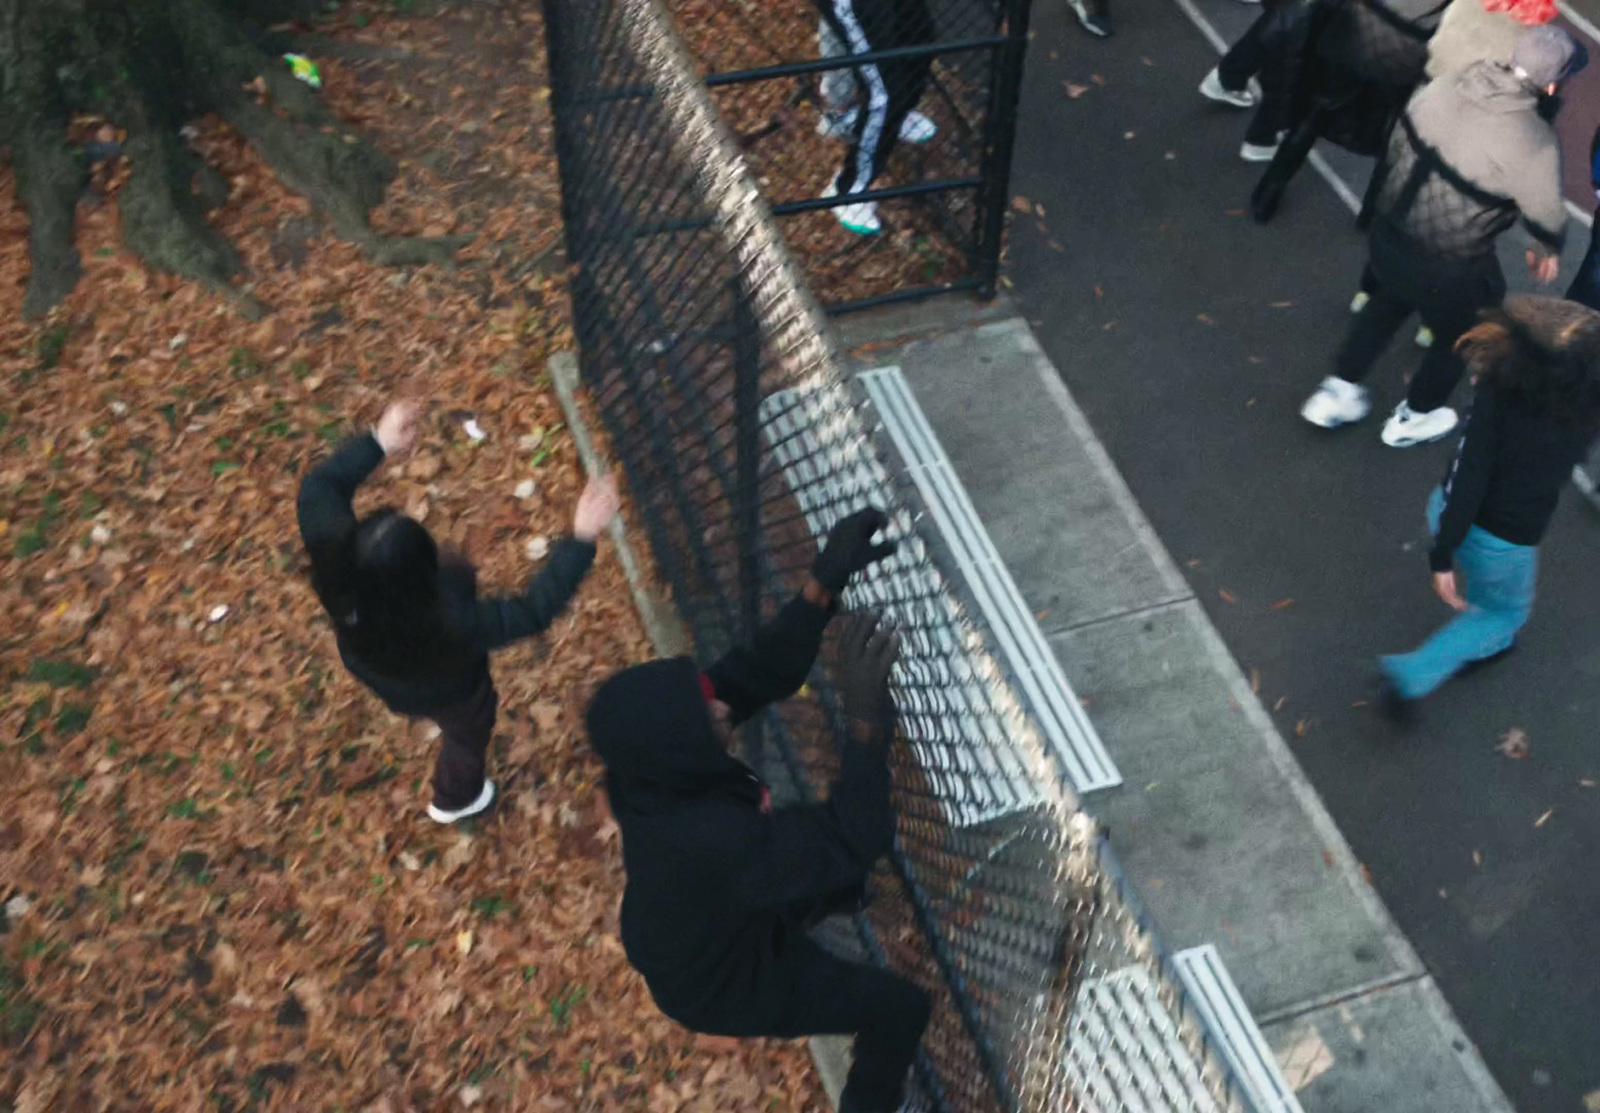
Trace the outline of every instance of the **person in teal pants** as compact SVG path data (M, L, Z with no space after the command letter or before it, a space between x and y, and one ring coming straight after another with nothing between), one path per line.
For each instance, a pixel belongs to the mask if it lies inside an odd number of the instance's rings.
M1429 497L1428 518L1435 541L1429 557L1436 594L1458 614L1412 652L1379 658L1385 682L1384 705L1392 717L1404 719L1414 703L1466 668L1492 663L1510 653L1533 611L1539 546L1568 478L1600 432L1600 314L1570 301L1532 297L1508 299L1504 308L1486 311L1482 322L1463 336L1457 348L1472 375L1477 395L1446 481Z

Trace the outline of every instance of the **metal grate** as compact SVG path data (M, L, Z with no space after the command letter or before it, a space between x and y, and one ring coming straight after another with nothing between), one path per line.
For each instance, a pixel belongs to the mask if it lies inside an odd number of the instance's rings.
M1123 782L1091 721L1085 713L938 440L898 367L886 367L862 373L860 378L937 529L952 554L1024 698L1075 789L1080 794L1117 786Z

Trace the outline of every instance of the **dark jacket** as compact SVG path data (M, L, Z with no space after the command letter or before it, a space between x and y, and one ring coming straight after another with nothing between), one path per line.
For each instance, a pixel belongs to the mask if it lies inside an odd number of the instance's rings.
M895 832L884 740L846 743L838 777L825 802L765 810L763 785L717 739L695 664L685 657L636 665L605 682L587 711L591 740L607 767L606 790L621 835L627 879L621 916L621 936L629 961L642 973L660 1010L695 1031L733 1035L761 1033L776 1023L794 982L785 947L802 908L863 882L876 860L890 849ZM759 634L753 647L733 649L705 674L718 699L730 705L736 723L798 690L815 659L830 613L796 597Z
M439 583L445 637L460 650L424 673L402 677L386 676L362 661L349 643L345 616L333 614L337 602L324 598L338 635L341 658L354 676L370 687L395 713L424 716L466 699L488 678L488 652L545 631L570 601L593 562L596 546L567 536L555 545L543 569L530 580L522 595L478 597L475 570L462 560L441 556ZM303 481L296 504L301 537L314 563L335 560L358 523L351 504L357 488L384 459L383 449L370 433L348 439L335 453L312 470Z

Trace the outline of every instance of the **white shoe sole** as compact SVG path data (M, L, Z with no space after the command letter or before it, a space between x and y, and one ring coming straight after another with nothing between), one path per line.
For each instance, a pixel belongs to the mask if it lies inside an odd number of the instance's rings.
M1451 426L1441 431L1424 436L1405 435L1393 433L1387 424L1383 430L1380 438L1387 447L1401 449L1436 443L1447 438L1459 428L1459 418Z
M1276 155L1278 150L1278 146L1266 147L1246 143L1241 145L1240 156L1242 160L1251 163L1270 163Z
M1257 100L1250 92L1229 90L1222 84L1217 70L1213 68L1205 77L1199 87L1200 94L1213 102L1236 108L1247 109L1255 106Z
M431 804L427 807L427 815L436 823L447 825L483 813L488 810L496 798L497 792L494 782L486 779L478 797L470 804L460 809L448 811Z

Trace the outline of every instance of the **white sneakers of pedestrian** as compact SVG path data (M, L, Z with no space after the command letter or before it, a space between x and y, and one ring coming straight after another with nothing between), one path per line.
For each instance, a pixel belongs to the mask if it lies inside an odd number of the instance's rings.
M823 111L817 126L817 133L825 138L850 139L857 120L858 107L853 107L841 112ZM937 125L926 115L913 110L909 112L901 124L898 137L903 141L914 143L926 143L937 135Z
M838 206L829 210L847 230L860 235L871 235L881 231L881 225L877 213L877 206L875 202L860 202ZM822 194L823 199L837 196L836 184L831 181Z
M1326 377L1317 390L1302 406L1301 416L1310 423L1328 430L1361 421L1368 415L1371 407L1367 389L1363 385L1349 382L1334 376Z
M1247 142L1242 143L1240 150L1240 156L1244 161L1254 163L1271 163L1278 150L1278 145L1260 145Z
M446 811L432 804L428 806L427 815L438 824L451 824L487 811L494 802L497 790L495 784L490 780L486 779L478 797L474 801L460 809Z
M1205 77L1199 87L1200 94L1213 101L1239 108L1250 108L1256 104L1256 98L1249 89L1237 90L1230 90L1222 84L1218 70L1215 66Z
M1425 325L1418 328L1414 338L1414 342L1416 347L1424 349L1428 349L1433 346L1435 338L1433 331Z
M1361 313L1370 302L1371 298L1370 294L1364 290L1359 290L1352 299L1350 306L1350 313L1357 314Z
M1402 448L1438 441L1449 435L1457 426L1459 418L1455 410L1447 406L1420 413L1411 409L1408 402L1402 401L1385 424L1381 436L1383 443L1391 447Z

